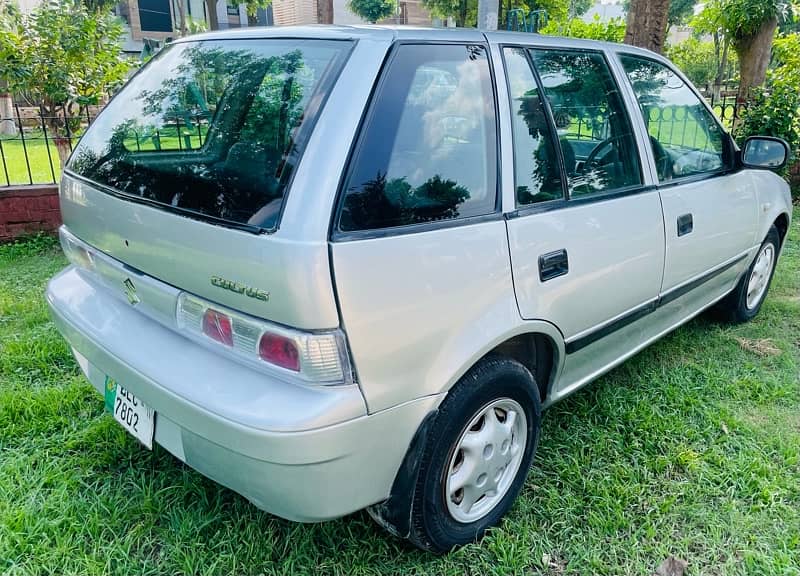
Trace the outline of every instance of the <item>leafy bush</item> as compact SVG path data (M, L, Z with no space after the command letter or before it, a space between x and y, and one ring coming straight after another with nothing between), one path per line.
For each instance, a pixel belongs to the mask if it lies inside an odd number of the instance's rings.
M700 87L714 82L717 72L717 57L713 41L704 41L691 37L686 40L677 44L668 46L666 54L688 77L694 84Z
M552 20L540 30L540 33L552 35L599 40L621 43L624 39L626 26L625 21L621 18L613 18L605 22L601 21L599 15L596 14L592 22L586 22L578 18L559 21Z
M776 39L773 46L773 58L774 66L768 72L766 86L755 90L751 99L743 112L736 131L736 137L741 141L751 135L767 135L780 137L788 142L796 157L800 149L800 82L800 33L794 33Z
M397 6L396 0L349 0L348 5L349 9L354 13L370 23L374 23L380 20L388 17L395 13Z
M59 244L58 239L53 235L40 232L39 233L22 236L17 238L12 242L5 244L0 244L0 261L4 258L11 260L18 258L43 254L53 251Z

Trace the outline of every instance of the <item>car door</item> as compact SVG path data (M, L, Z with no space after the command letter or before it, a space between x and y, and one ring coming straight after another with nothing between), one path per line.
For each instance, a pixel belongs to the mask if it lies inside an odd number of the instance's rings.
M609 362L631 348L630 342L605 343L602 354L592 354L592 345L631 323L653 307L661 285L664 259L664 237L661 208L657 191L645 186L637 144L637 137L605 55L602 51L515 47L505 46L502 50L508 83L515 166L515 210L506 215L515 289L521 316L526 319L545 319L556 325L566 339L566 377L558 384L562 392L595 367Z
M666 260L662 290L662 301L685 294L689 289L703 287L695 299L694 306L702 306L716 299L729 289L745 266L747 253L760 240L755 238L758 218L756 193L748 173L732 171L734 151L732 141L710 110L687 82L664 62L633 54L621 53L619 57L639 104L639 111L648 131L663 208L666 237Z
M342 322L370 413L446 388L474 359L476 353L519 319L513 292L506 231L498 200L497 115L488 47L481 33L465 31L458 37L474 37L473 43L397 43L388 59L363 123L343 184L331 236L331 255Z

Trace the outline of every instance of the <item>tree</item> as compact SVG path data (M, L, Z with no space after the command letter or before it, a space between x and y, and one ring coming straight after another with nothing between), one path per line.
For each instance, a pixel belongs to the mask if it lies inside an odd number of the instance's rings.
M13 119L13 103L12 96L8 88L7 81L3 79L3 75L0 71L0 135L16 135L16 126ZM5 42L1 39L6 32L16 27L20 15L16 5L6 0L0 0L0 61L5 62L12 55L3 53L2 48Z
M374 23L390 16L396 12L397 6L396 0L349 0L348 6L351 11L363 19L371 23Z
M31 105L39 107L46 127L56 146L62 168L70 152L71 144L70 138L79 130L81 114L87 106L99 104L106 95L122 83L129 68L129 62L123 58L121 43L124 31L118 19L109 13L94 12L69 0L50 0L37 8L30 15L22 16L14 26L0 32L0 60L5 64L0 70L0 80L6 81L10 90Z
M780 21L787 19L792 14L791 0L712 0L705 10L710 10L710 16L718 25L728 39L738 56L740 69L740 80L737 98L738 103L745 103L749 98L751 89L764 83L770 59L773 40Z
M548 20L564 22L573 14L578 16L586 12L592 5L592 0L499 0L498 26L502 28L505 24L505 15L509 10L520 9L526 14L534 10L545 10ZM445 19L451 17L455 20L457 27L474 26L477 22L477 10L478 0L422 0L422 4L432 16Z
M552 20L544 27L540 31L540 33L562 36L606 41L613 42L622 42L625 35L625 22L620 18L613 18L606 21L602 21L599 15L596 15L591 22L586 22L579 18L575 18L562 22Z
M317 19L318 23L323 24L333 24L333 0L317 0Z
M672 26L678 26L686 23L689 18L693 15L695 3L695 0L671 0L669 6L667 24L667 34Z
M714 98L719 98L719 92L721 85L725 79L729 67L730 53L730 40L721 23L720 13L716 4L707 4L701 12L689 22L696 35L710 35L713 41L716 69L713 81Z
M670 0L667 16L665 35L668 34L670 27L678 25L685 24L689 18L693 13L696 4L696 0ZM623 9L626 14L630 14L630 8L631 0L623 0L622 5Z
M570 0L568 10L568 16L572 18L579 17L586 13L592 6L594 4L593 0Z
M698 87L710 85L715 100L719 99L721 86L725 79L730 78L737 72L737 62L735 53L729 53L727 45L720 51L720 42L716 37L714 41L701 39L705 34L697 34L682 42L669 46L667 52L669 59L677 65L689 78Z
M745 109L735 130L735 135L741 141L751 135L767 135L780 137L787 141L795 155L800 149L800 90L800 33L793 33L777 38L774 42L772 63L767 73L766 89L754 88L748 105Z
M626 31L624 43L645 48L658 53L663 52L666 37L669 13L670 0L631 0L628 10Z
M466 26L468 21L476 23L477 17L477 0L422 0L422 4L429 12L432 16L444 19L452 17L455 21L457 27L461 27ZM470 19L470 13L473 15Z

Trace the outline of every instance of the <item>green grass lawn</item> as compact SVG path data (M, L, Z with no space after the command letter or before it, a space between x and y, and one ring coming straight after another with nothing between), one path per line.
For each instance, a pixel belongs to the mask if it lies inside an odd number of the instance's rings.
M364 512L322 525L294 525L259 511L242 498L195 473L159 448L148 452L103 413L103 400L83 379L68 350L48 318L42 295L46 280L66 263L51 240L0 247L0 574L504 574L649 574L670 554L687 560L692 575L800 575L800 225L795 224L767 302L755 322L738 326L721 325L700 317L545 413L541 443L525 488L508 518L482 541L441 557L420 553L378 529Z
M0 138L0 146L2 150L0 157L0 187L9 184L35 184L58 183L61 172L57 149L53 143L49 141L49 152L41 131L32 131L25 134L25 145L19 136ZM136 138L132 136L125 140L124 144L130 151L175 151L200 148L208 129L204 126L199 131L182 129L180 139L175 128L169 127L161 130L159 138L149 137ZM76 137L73 143L78 143ZM25 156L26 149L28 162Z
M2 145L2 156L0 156L0 186L11 184L41 184L58 182L60 177L60 167L58 154L54 144L49 143L50 155L53 167L52 171L47 147L43 138L34 136L30 140L26 134L25 148L19 138L11 139L6 138L0 139L0 145ZM27 148L28 160L30 167L30 177L29 175L24 152Z

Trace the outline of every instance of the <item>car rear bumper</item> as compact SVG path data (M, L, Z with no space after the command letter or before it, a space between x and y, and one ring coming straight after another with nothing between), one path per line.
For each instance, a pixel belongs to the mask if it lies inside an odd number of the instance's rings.
M335 518L387 499L393 480L417 427L438 402L438 396L425 397L368 415L358 386L312 387L279 381L219 355L142 314L92 281L91 275L70 267L55 277L48 286L47 297L55 323L71 346L86 376L101 394L108 374L156 410L155 441L191 467L250 499L257 507L290 520L310 522Z

